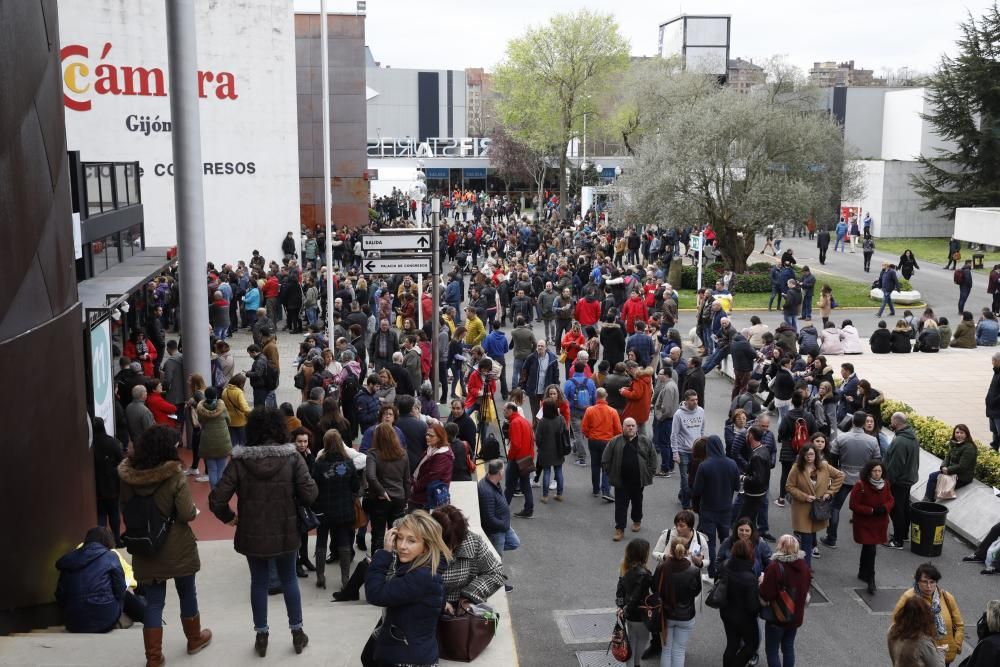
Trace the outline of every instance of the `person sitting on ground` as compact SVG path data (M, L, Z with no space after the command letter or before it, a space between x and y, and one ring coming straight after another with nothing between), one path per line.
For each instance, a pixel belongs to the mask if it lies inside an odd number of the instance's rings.
M975 325L974 327L972 312L964 311L962 315L962 320L956 327L949 347L963 349L974 349L976 345Z
M995 314L988 308L983 308L981 317L976 327L976 342L977 346L996 346L1000 329L1000 323L997 319Z
M911 353L911 339L912 329L908 323L904 320L900 319L897 323L891 334L891 351L894 353Z
M939 351L941 346L941 340L937 324L933 319L929 319L924 324L914 344L914 351L918 351L928 353L935 353Z
M844 354L849 355L862 354L863 350L859 334L851 319L846 319L842 321L841 330L841 338L844 348Z
M1000 521L992 527L987 535L979 544L975 551L962 559L963 562L969 562L984 563L986 567L980 574L992 575L1000 572L1000 543Z
M833 321L828 321L820 333L820 353L827 356L836 355L841 355L845 353L843 342L843 336L841 330L837 328Z
M888 354L892 352L892 336L884 320L879 320L877 328L870 337L869 342L872 353L877 354Z
M947 317L942 317L937 320L938 329L940 340L940 349L946 349L952 344L952 331L949 323Z

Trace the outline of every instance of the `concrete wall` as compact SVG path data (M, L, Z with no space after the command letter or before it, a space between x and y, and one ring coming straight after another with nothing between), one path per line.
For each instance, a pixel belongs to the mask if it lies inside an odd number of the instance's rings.
M1000 208L957 208L954 226L954 235L958 240L994 246L1000 246Z
M928 237L949 236L952 232L953 222L941 217L938 212L921 210L924 201L915 191L910 183L911 177L921 171L918 163L912 161L868 160L861 163L865 171L864 179L866 195L859 201L843 202L843 206L860 206L863 212L870 212L873 220L873 234L877 237Z
M856 151L859 158L871 160L882 158L883 121L885 88L851 87L847 89L844 134L846 143Z
M919 114L924 110L924 90L919 88L890 91L885 94L882 145L882 160L913 160L920 155L924 123Z
M352 14L328 14L328 60L330 79L331 206L333 226L357 227L368 223L368 192L366 148L365 16ZM318 14L297 13L295 18L296 90L297 94L300 219L301 225L312 228L325 226L323 206L322 88L321 67L320 18Z
M367 117L369 138L389 137L402 138L419 136L418 117L418 73L432 71L438 73L438 106L439 126L438 137L465 137L467 129L467 116L466 109L467 85L465 71L452 69L452 133L448 133L448 70L422 70L395 68L370 67L366 70L367 86L378 94L367 101Z

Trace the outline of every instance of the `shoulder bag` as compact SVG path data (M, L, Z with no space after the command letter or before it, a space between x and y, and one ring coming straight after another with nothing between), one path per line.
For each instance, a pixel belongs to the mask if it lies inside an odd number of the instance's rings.
M783 625L791 622L794 618L796 610L795 601L796 589L785 584L785 573L783 565L778 561L779 576L781 581L777 597L770 601L762 601L762 607L759 614L762 620L777 625Z
M656 587L651 593L647 595L640 607L646 614L644 622L648 630L652 633L661 633L663 624L663 609L662 598L660 594L662 587L664 573L666 568L661 565L659 569L660 573L656 581Z
M711 608L716 609L720 609L726 604L728 597L728 578L722 571L705 598L705 604Z
M810 516L813 521L830 521L832 514L832 505L833 501L832 498L827 500L817 499L812 502L810 510Z
M527 456L515 461L519 472L522 475L528 475L535 471L535 464L533 456Z
M632 657L631 645L629 639L627 624L620 619L618 619L612 633L612 637L608 649L606 653L610 652L613 657L620 663L628 663Z
M465 610L456 605L455 615L442 614L437 625L437 637L440 658L446 660L470 662L476 659L487 647L495 636L498 624L499 614L490 606L483 604L475 604Z

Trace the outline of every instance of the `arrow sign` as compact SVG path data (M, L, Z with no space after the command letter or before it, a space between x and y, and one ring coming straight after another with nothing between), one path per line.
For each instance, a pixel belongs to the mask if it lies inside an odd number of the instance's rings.
M413 255L404 257L381 257L377 259L365 259L363 263L364 273L369 274L392 274L431 273L432 267L432 261L430 255Z
M431 243L431 232L428 228L418 230L401 230L362 236L362 251L402 251L429 250Z

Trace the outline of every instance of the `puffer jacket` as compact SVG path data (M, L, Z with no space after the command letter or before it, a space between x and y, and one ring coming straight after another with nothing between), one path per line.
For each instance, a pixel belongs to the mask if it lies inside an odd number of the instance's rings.
M197 416L202 429L199 450L200 455L204 458L223 458L229 455L232 450L231 438L228 427L230 422L228 412L224 403L217 400L214 405L210 408L207 401L203 400L197 404Z
M198 515L180 461L166 461L156 467L148 469L134 469L130 458L125 458L118 467L121 486L120 502L123 508L133 496L153 496L154 501L162 516L167 517L174 516L174 522L169 531L164 546L153 556L134 555L132 561L134 577L138 583L143 584L196 574L200 569L200 561L195 538L189 524Z
M824 355L841 355L845 353L842 333L839 329L835 328L825 328L820 332L821 340L820 352Z
M846 325L841 331L844 354L863 354L863 349L859 334L856 328L852 325Z
M225 404L230 420L230 426L234 428L246 427L247 422L247 418L251 410L251 408L247 401L244 391L235 385L227 384L222 391L221 400Z
M626 398L627 402L621 418L634 418L639 425L644 424L649 418L652 396L652 376L653 372L651 368L640 368L634 377L630 386L621 390L621 395Z
M312 506L322 525L329 527L347 523L353 523L355 519L354 499L361 487L359 476L352 461L346 460L337 453L328 454L324 452L316 459L312 472L318 491L316 499Z
M117 555L98 542L88 542L60 558L55 564L60 573L56 594L56 598L64 615L66 631L76 633L103 633L113 628L121 613L126 584L124 571Z
M316 499L318 492L316 483L309 474L305 461L298 453L294 444L268 444L253 446L238 446L232 450L232 459L216 487L209 496L210 509L219 520L227 523L235 517L239 517L233 546L237 552L247 556L269 558L297 550L301 544L298 530L296 502L311 505ZM234 494L238 495L237 514L233 513L228 503Z

